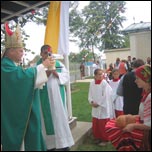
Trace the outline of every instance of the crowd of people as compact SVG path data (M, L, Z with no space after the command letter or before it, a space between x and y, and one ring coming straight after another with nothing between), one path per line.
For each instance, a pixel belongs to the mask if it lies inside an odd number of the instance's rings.
M146 64L142 59L135 59L132 62L130 56L128 56L128 61L126 62L117 58L113 68L111 63L106 71L99 68L95 69L94 74L94 80L90 82L90 85L88 97L89 102L92 107L92 130L95 142L102 146L106 145L109 140L118 151L138 151L143 150L147 151L151 150L151 67L149 57ZM123 127L119 126L123 125Z
M6 47L1 60L1 143L1 150L6 151L51 151L55 150L68 151L71 146L75 144L72 135L69 125L66 103L66 91L65 86L70 80L69 73L64 64L52 56L52 48L48 45L43 45L40 50L41 57L35 66L24 69L20 66L23 54L23 44L19 26L17 26L16 31L13 33L6 31ZM127 61L117 58L113 68L111 63L106 71L104 71L98 66L94 66L94 79L90 83L88 91L88 99L89 103L92 107L92 131L95 141L101 146L105 146L110 141L118 151L137 150L151 150L151 61L148 57L146 63L140 59L131 60L131 56L129 56ZM83 62L80 67L81 71L81 79L85 75ZM118 119L120 124L125 124L123 128L118 126ZM130 123L130 119L135 120Z

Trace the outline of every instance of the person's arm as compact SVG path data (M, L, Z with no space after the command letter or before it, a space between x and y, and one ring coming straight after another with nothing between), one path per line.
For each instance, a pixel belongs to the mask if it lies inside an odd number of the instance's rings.
M144 118L143 123L138 123L128 124L123 130L123 131L127 131L130 132L135 129L144 130L150 130L151 128L151 94L149 94L149 95L144 102L144 112L143 110ZM135 119L136 118L140 117L138 115L134 115Z
M129 64L127 67L127 63L125 63L125 67L126 71L129 70Z
M46 74L44 65L42 64L41 64L36 67L37 71L36 79L35 84L35 88L42 88L43 87L45 82L47 82L48 79Z
M92 82L90 82L89 86L88 99L89 103L92 104L93 103L92 90Z
M57 71L55 70L51 70L51 73L57 78L59 78L59 75Z
M46 68L47 68L51 66L50 60L48 59L44 60L46 61L42 61L44 62L36 67L37 71L37 74L35 84L35 88L41 88L45 85L45 81L46 83L48 79L47 76Z
M95 108L97 108L99 105L96 103L92 101L91 102L91 106Z
M123 75L120 80L116 93L118 94L116 95L123 96L123 83L124 75Z
M46 70L46 74L48 78L52 72L51 70Z
M63 63L60 62L61 70L61 72L58 72L54 71L55 76L58 77L59 81L59 84L64 85L70 81L70 77L69 72L66 68Z
M123 130L125 132L131 132L135 129L144 130L149 130L152 128L144 124L138 123L130 123L132 124L128 124Z

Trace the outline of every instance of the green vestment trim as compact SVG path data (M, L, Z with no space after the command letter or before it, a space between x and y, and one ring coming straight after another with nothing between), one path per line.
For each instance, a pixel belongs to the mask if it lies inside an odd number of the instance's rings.
M3 151L18 151L20 150L23 139L24 139L25 149L25 151L42 151L46 150L46 148L43 139L41 130L40 111L40 107L38 90L36 89L34 90L35 79L36 75L36 68L21 69L23 68L18 66L17 66L8 58L4 57L1 61L1 142L3 146Z
M60 92L63 103L64 106L66 106L65 103L65 86L64 85L60 85ZM61 67L60 64L58 60L56 60L56 67L60 67ZM58 69L58 68L57 69L58 74L59 73L61 73L61 68Z
M46 132L47 135L54 135L54 129L52 117L51 112L50 105L49 96L48 98L47 83L43 88L43 89L38 90L40 91L40 95L42 110L44 121ZM65 107L65 96L64 89L64 85L60 85L60 91L62 99L64 105ZM56 67L60 67L60 65L59 61L56 60L56 65L55 65ZM42 59L40 59L37 63L37 64L41 64L42 63ZM56 69L58 73L61 73L61 69Z
M47 84L45 82L45 86L43 87L44 88L39 90L40 94L40 98L42 110L44 122L46 131L46 134L51 135L55 134L54 133L54 129L52 117L51 112L49 99L48 94L47 88ZM40 59L37 63L37 64L41 64L42 63L42 59Z

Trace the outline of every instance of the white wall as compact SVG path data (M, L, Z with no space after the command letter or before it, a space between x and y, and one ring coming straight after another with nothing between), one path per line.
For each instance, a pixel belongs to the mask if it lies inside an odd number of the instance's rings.
M131 56L135 56L136 58L140 58L144 60L148 59L147 58L147 57L151 57L151 31L146 31L148 32L131 33L129 34L130 38L130 46Z
M112 63L114 64L116 60L116 58L118 58L119 56L120 60L125 59L127 60L127 58L130 54L131 56L130 49L131 48L120 48L122 49L117 49L105 50L106 57L106 61L107 67L108 69L109 64ZM134 57L133 55L132 57Z
M114 49L109 50L105 50L106 57L106 61L107 67L108 69L108 65L111 63L115 63L117 57L119 57L121 59L127 59L128 56L139 58L144 60L145 62L147 58L147 57L151 57L151 31L144 31L146 32L131 33L129 34L130 42L130 48Z

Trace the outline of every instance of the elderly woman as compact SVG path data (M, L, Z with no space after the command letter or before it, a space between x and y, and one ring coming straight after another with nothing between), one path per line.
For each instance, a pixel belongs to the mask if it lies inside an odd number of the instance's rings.
M151 150L151 133L150 135L151 129L151 67L148 65L143 65L136 69L135 73L136 77L136 79L135 81L138 87L143 89L143 97L140 104L139 111L139 115L132 115L136 121L133 123L127 124L123 127L120 128L118 125L118 119L114 119L109 121L106 125L106 132L109 137L109 139L119 152L120 151L136 151L143 150L147 151ZM126 120L127 120L128 115L124 115L123 121ZM124 124L124 122L119 122L120 124Z

